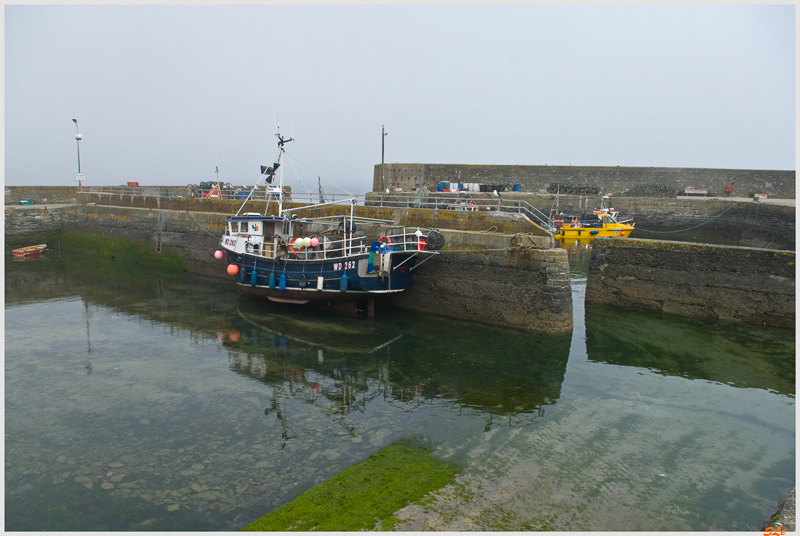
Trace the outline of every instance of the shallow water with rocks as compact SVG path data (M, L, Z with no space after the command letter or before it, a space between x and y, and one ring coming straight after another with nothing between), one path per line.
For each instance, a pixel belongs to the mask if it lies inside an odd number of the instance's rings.
M33 262L5 262L5 506L6 530L236 530L400 438L415 438L462 467L456 483L395 514L403 530L758 530L795 482L795 332L693 321L583 306L588 249L570 250L576 327L571 337L550 337L379 308L374 319L342 316L245 299L226 281L52 252Z

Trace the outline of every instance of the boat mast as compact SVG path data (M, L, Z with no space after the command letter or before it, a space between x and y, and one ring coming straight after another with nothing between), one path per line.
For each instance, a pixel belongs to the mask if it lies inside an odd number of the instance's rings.
M281 169L279 185L280 190L278 200L278 215L283 217L283 209L282 209L284 197L283 178L283 168L282 163L285 150L284 147L285 143L293 141L293 138L284 139L279 130L279 126L277 126L278 133L275 134L278 139L278 143L280 151L278 161L280 169Z

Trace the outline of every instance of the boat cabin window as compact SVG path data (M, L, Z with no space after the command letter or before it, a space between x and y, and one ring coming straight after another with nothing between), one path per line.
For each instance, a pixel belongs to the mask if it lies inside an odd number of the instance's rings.
M606 221L609 223L618 223L616 219L613 216L609 215L606 217Z

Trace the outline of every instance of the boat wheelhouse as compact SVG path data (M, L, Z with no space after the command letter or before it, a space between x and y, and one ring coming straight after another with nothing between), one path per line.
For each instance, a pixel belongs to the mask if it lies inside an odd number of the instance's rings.
M374 314L374 295L400 292L412 285L413 270L443 247L444 237L437 230L427 228L396 226L390 221L354 217L355 197L350 200L350 215L316 218L301 218L296 215L304 209L333 204L323 203L283 210L283 179L282 174L277 216L248 212L228 217L216 257L227 259L229 275L234 276L241 294L265 298L275 302L302 304L313 302L355 310L366 302L367 313ZM270 170L279 169L286 141L278 134L280 151L279 160ZM383 225L380 235L371 239L365 227L373 230Z

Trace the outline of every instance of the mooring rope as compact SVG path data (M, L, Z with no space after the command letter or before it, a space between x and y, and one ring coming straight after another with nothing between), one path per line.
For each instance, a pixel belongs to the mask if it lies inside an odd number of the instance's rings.
M222 239L220 238L222 237L215 235L203 227L194 217L188 210L186 212L201 229L210 235L218 239Z
M695 229L704 225L723 215L726 212L741 202L734 202L731 206L724 210L719 214L702 223L692 227L685 229L673 231L653 231L645 229L638 228L634 228L635 231L640 231L657 234L669 234L683 232Z

